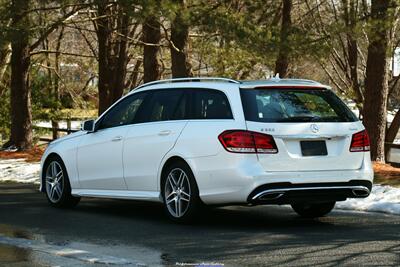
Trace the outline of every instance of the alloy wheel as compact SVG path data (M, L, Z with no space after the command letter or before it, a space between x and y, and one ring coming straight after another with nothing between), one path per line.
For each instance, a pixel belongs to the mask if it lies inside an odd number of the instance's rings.
M191 199L191 191L189 179L187 175L181 168L176 168L171 170L167 177L165 185L164 195L165 203L169 212L173 217L178 218L182 217L186 212L188 210Z
M57 161L53 161L47 166L45 181L46 179L46 190L48 197L51 202L56 203L60 201L64 188L64 176L63 171L61 166Z

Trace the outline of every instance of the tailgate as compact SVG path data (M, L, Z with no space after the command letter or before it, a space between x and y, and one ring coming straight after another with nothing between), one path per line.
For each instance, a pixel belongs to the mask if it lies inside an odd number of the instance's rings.
M363 129L362 124L357 122L351 123L337 123L333 124L319 123L308 123L284 124L272 123L268 124L248 121L247 126L248 130L257 132L270 134L274 137L278 150L278 154L258 154L258 158L263 167L266 171L307 171L330 170L353 170L361 168L363 162L364 152L349 152L352 134ZM313 132L318 127L318 133ZM326 147L326 151L324 151L324 143Z

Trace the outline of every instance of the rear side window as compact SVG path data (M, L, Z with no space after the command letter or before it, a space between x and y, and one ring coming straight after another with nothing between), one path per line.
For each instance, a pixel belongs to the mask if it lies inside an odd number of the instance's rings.
M260 122L353 122L357 120L355 116L343 102L330 90L324 90L294 89L287 88L283 89L241 89L241 96L246 120Z
M159 121L176 120L185 119L186 107L187 102L184 91L185 90L166 89L164 90L154 91L148 106L146 107L146 111L147 117L146 121L150 122Z
M192 119L233 119L231 109L226 95L222 92L216 90L208 89L193 89L192 92L193 101L192 114Z

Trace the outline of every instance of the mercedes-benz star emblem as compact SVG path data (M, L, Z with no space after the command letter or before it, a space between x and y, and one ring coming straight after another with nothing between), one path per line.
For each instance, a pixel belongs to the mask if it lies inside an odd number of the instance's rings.
M311 123L310 128L313 133L317 133L319 130L319 129L318 125L314 124L312 124Z

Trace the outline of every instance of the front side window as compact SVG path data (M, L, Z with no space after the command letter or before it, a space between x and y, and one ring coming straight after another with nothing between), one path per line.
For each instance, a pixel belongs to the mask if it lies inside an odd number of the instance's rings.
M241 89L241 96L246 120L260 122L352 122L358 120L355 116L349 109L334 93L329 90L313 89L294 89L286 88L284 89Z
M118 103L102 117L97 128L100 129L110 128L120 126L126 125L134 123L136 117L139 109L143 103L147 95L147 92L140 92L127 97L122 100Z
M192 89L194 102L193 107L193 113L192 115L193 119L233 119L231 109L226 95L222 92L215 90L207 89Z

